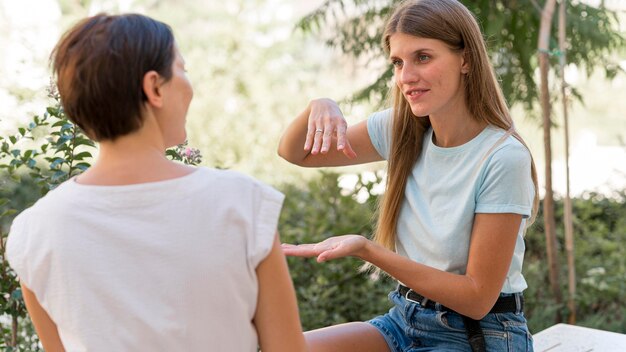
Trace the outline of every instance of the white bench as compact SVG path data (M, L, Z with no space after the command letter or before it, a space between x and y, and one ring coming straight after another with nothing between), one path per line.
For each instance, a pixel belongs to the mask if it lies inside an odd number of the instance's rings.
M564 324L557 324L533 335L535 352L626 352L626 334L622 334L572 325Z

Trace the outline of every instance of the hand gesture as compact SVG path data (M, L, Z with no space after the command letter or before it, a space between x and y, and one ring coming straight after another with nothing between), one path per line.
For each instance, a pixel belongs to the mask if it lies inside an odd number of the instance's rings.
M333 259L353 256L361 258L369 241L365 237L358 235L344 235L329 238L321 242L313 244L303 244L299 245L287 244L282 244L283 253L287 256L308 257L317 257L317 262L322 262Z
M349 141L346 137L347 127L347 123L341 111L336 103L330 99L323 98L311 101L310 106L310 112L308 120L308 127L304 149L314 155L319 153L326 154L330 149L333 139L336 138L337 144L337 151L341 151L349 158L355 158L356 154L352 148Z

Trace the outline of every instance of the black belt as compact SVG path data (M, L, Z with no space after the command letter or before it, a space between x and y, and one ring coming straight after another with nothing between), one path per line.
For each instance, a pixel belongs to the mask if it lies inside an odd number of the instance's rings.
M480 325L480 321L461 315L463 319L466 329L466 334L470 345L473 352L481 352L486 351L486 346L484 336ZM499 297L494 306L489 313L495 313L522 312L523 308L523 297L521 293L516 293L510 296ZM403 296L407 300L415 303L419 303L422 307L429 309L453 312L455 311L436 302L430 300L419 294L407 287L399 284L398 289L399 294Z
M523 309L524 301L521 293L515 293L514 295L499 297L495 304L489 313L498 313L521 312ZM398 285L398 292L409 301L420 304L424 308L436 310L455 312L453 310L426 298L407 287L403 285Z

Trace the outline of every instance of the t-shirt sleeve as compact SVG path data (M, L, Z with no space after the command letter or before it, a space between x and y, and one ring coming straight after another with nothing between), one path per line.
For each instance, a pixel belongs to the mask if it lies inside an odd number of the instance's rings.
M520 214L525 218L530 217L535 191L531 176L531 157L527 149L523 145L510 143L495 151L492 156L487 162L477 195L476 213L511 213Z
M256 268L262 260L266 258L272 247L277 229L278 222L284 198L283 194L271 187L260 182L256 181L253 190L254 208L252 236L248 243L249 262L252 268Z
M367 121L367 127L369 136L373 146L382 157L387 160L389 155L389 151L391 144L391 131L392 109L389 109L381 111L372 114Z

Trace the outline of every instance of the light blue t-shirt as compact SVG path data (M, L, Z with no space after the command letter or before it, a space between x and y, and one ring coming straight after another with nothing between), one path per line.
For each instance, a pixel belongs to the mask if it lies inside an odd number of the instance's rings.
M511 264L501 292L506 293L521 292L528 286L521 272L525 247L523 239L526 221L530 215L535 191L531 176L531 157L529 151L514 137L505 135L507 131L489 126L469 142L457 147L444 148L436 146L432 141L433 132L432 128L425 133L422 152L408 179L405 194L397 225L396 252L415 261L445 271L460 274L465 274L467 264L470 238L475 213L514 213L523 215ZM392 109L371 114L367 122L369 136L374 147L383 158L388 159L391 143L391 131Z

